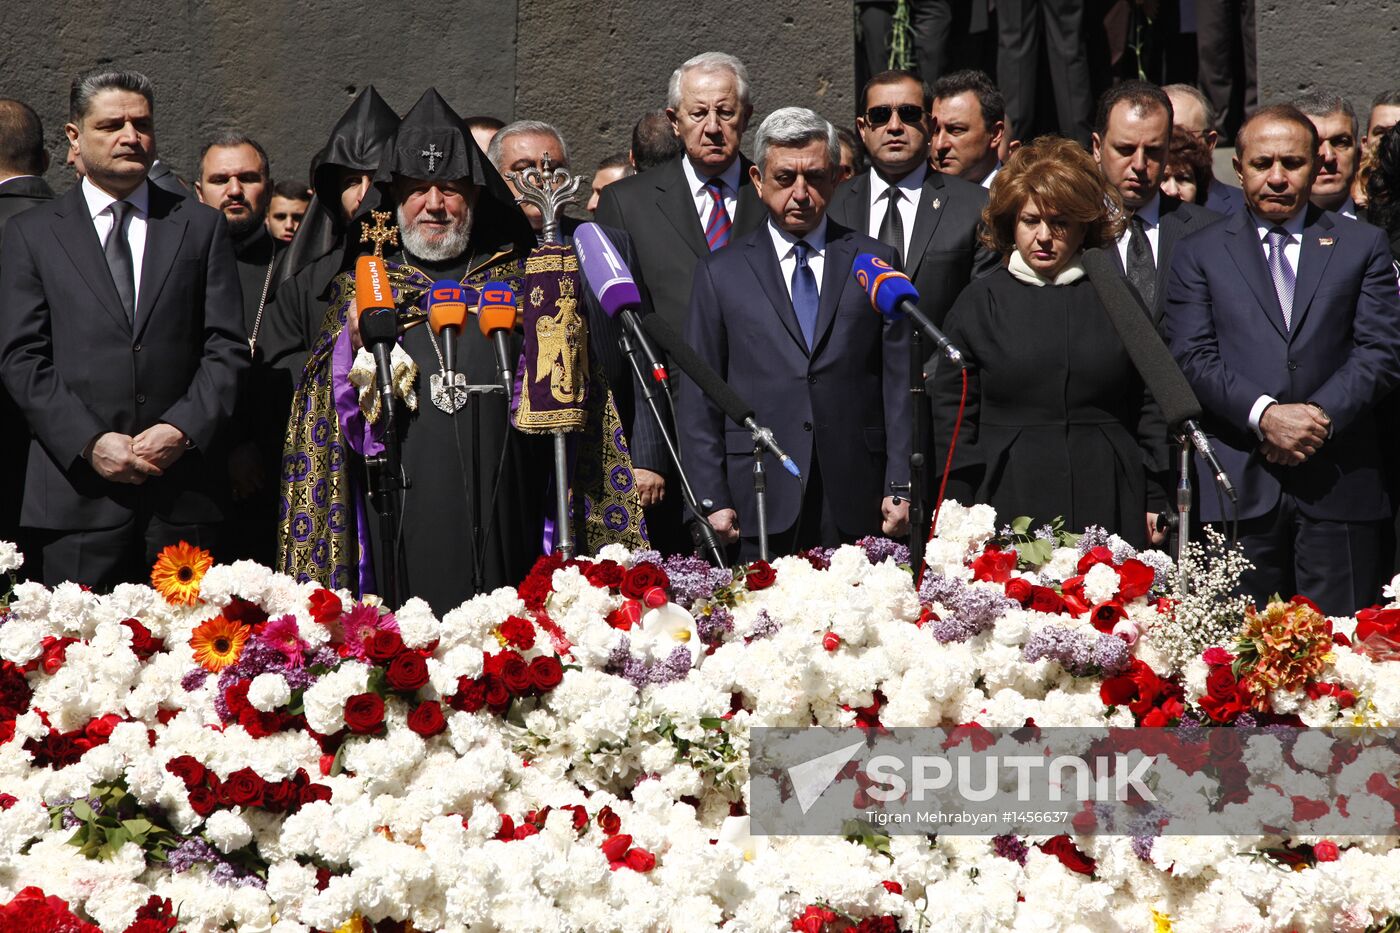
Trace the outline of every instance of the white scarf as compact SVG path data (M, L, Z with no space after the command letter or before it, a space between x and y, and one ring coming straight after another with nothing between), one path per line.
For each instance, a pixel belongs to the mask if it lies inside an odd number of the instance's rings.
M1011 252L1008 269L1011 275L1021 282L1039 287L1047 285L1063 285L1072 283L1087 276L1079 253L1051 280L1032 269L1017 249Z

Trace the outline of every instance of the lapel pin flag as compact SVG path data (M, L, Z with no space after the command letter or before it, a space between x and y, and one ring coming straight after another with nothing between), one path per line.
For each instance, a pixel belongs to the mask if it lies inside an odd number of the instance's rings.
M1328 236L1330 237L1319 237L1318 241L1320 246L1329 247L1335 244L1335 238Z

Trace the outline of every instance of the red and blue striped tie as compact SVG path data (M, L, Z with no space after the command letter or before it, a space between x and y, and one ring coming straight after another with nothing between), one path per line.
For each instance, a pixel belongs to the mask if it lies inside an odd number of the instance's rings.
M706 182L706 188L714 203L705 230L705 237L710 251L716 250L728 244L732 228L732 223L726 207L723 195L723 182L716 176Z

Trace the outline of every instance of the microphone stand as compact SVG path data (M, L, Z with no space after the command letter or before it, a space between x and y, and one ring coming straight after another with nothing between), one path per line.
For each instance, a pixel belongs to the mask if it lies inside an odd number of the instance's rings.
M766 448L755 432L754 461L753 476L758 529L759 557L765 562L769 560L768 522L766 503L766 470L763 463L763 457Z
M923 369L925 358L923 333L919 327L912 327L910 337L909 389L913 411L911 447L909 459L909 546L911 567L916 579L922 566L928 531L926 524L926 489L925 468L927 460L926 451L930 413Z
M366 462L373 470L375 477L375 495L379 520L379 533L383 558L381 562L384 578L379 584L388 607L397 608L401 605L401 557L399 553L397 533L400 514L399 492L409 486L402 472L401 449L394 412L394 397L392 391L382 397L384 437L384 452L375 457L368 458Z
M669 456L676 469L683 499L688 510L698 524L699 537L719 568L727 569L723 551L716 534L707 517L701 513L691 485L685 472L676 442L661 411L652 385L644 375L638 356L639 351L625 323L620 332L621 336L620 343L634 374L641 386L644 399L650 410L666 445Z
M1189 436L1183 431L1180 437L1181 445L1179 455L1179 478L1177 488L1177 509L1178 517L1177 530L1177 588L1179 597L1185 597L1188 593L1187 550L1190 528L1190 513L1192 508L1193 496L1190 474L1192 445Z
M483 489L482 478L481 408L484 403L484 397L497 393L504 393L504 387L499 384L465 385L471 412L470 425L472 446L470 490L472 510L473 578L473 592L479 595L484 591L484 550L486 543L483 531Z

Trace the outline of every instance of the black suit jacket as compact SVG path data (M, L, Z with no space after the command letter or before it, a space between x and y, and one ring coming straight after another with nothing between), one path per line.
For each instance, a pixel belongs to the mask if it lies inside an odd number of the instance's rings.
M193 198L194 194L162 160L156 159L148 174L148 180L154 185L170 193L182 198Z
M1160 195L1160 205L1155 284L1155 300L1150 309L1153 322L1160 325L1166 300L1166 285L1173 257L1178 243L1187 236L1223 219L1223 215L1197 205L1164 195ZM1116 244L1110 244L1105 251L1110 253L1120 274L1126 276L1126 270Z
M971 280L986 275L1000 266L1000 257L983 246L977 237L981 214L988 201L988 192L980 186L955 176L929 171L922 187L907 255L901 268L918 289L920 307L940 328L954 301ZM873 173L872 169L854 177L839 188L832 201L828 216L842 225L863 233L870 229L870 196Z
M754 408L756 421L772 429L778 443L807 476L814 456L819 456L823 483L841 532L855 536L881 533L881 500L890 494L890 481L907 482L909 454L908 321L891 323L871 311L869 299L851 275L856 254L869 252L893 262L893 249L829 220L814 348L809 352L791 303L767 223L698 263L685 337L698 354ZM689 380L681 380L678 417L681 445L696 497L714 501L711 511L735 507L744 533L756 534L756 502L752 486L753 443L750 431L730 422ZM795 524L801 506L801 486L769 455L767 490L770 527L778 532Z
M218 211L150 184L146 240L134 329L121 305L80 186L14 219L6 230L0 260L0 374L33 432L21 521L26 526L63 530L116 527L141 508L175 523L218 521L223 471L208 468L206 461L234 407L240 371L249 363L237 273L225 221ZM101 480L81 455L91 440L109 430L134 435L160 421L179 427L195 445L161 476L138 486Z
M625 231L632 241L637 264L631 264L646 312L659 312L683 333L690 301L692 278L697 261L710 255L688 180L681 166L682 155L662 166L619 181L605 188L594 216L596 223ZM664 474L672 472L664 444L649 412L642 411L637 419L632 458L636 467ZM747 176L752 162L740 155L740 182L730 243L761 225L768 214Z
M24 176L0 182L0 235L2 235L8 220L19 213L53 198L54 194L51 188L40 176Z
M1369 225L1309 206L1299 254L1290 329L1285 328L1260 237L1248 210L1207 228L1183 241L1172 264L1163 323L1172 351L1206 411L1202 421L1221 463L1238 488L1240 520L1269 513L1284 490L1296 497L1300 511L1314 519L1364 522L1389 515L1374 407L1400 379L1400 299L1384 234ZM1314 402L1332 416L1332 435L1308 462L1297 466L1271 466L1258 452L1260 443L1249 424L1250 411L1262 394L1284 403ZM1224 520L1215 496L1205 495L1198 500L1203 521Z

